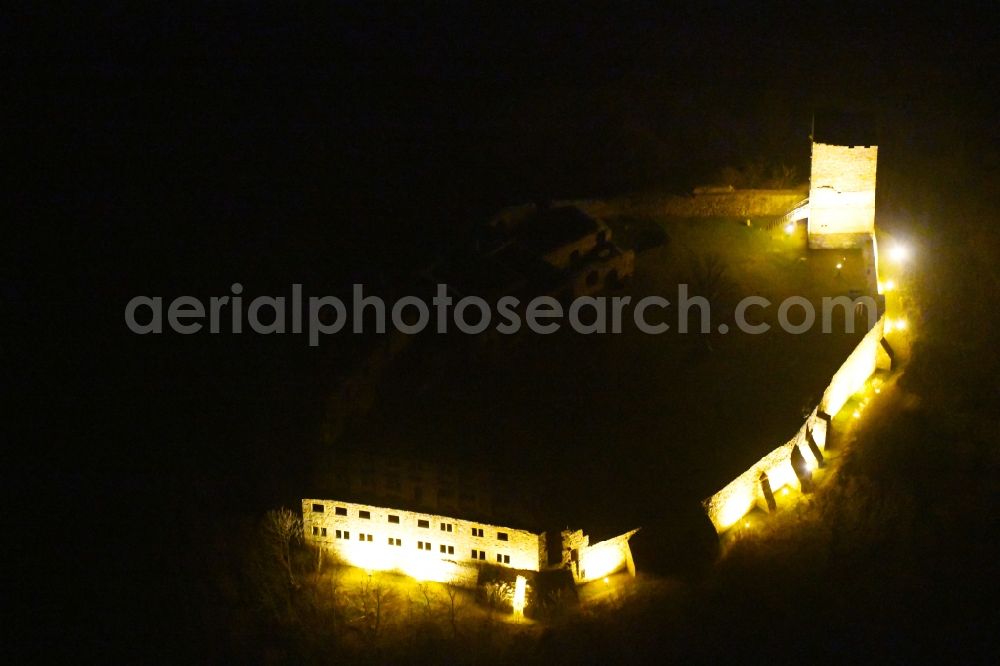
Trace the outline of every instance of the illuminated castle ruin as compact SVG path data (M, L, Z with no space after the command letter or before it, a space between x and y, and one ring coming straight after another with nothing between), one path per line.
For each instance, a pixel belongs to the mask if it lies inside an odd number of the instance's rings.
M635 569L628 541L637 530L591 545L588 537L581 530L560 532L561 554L558 560L550 563L546 534L445 516L334 500L302 499L304 535L307 543L333 551L347 564L368 570L397 571L421 580L429 580L465 586L476 586L481 568L488 564L510 569L520 573L560 569L569 570L578 584L598 579L624 569L634 575Z
M568 570L579 584L625 569L635 573L629 540L636 530L593 544L581 530L546 534L444 515L487 515L497 507L509 516L511 507L498 507L481 490L491 485L445 469L433 474L414 466L404 475L398 460L389 459L380 465L362 461L359 475L350 474L351 465L339 466L338 476L348 479L345 485L325 483L324 487L340 489L341 495L376 502L380 505L311 499L302 500L306 541L335 552L347 564L371 570L395 570L423 579L473 586L487 563L521 573ZM875 232L876 142L870 125L849 116L816 115L813 127L811 181L807 200L801 190L707 192L701 196L654 201L654 207L682 217L756 214L776 217L782 226L807 219L808 248L818 250L860 249L868 277L868 293L877 293L879 318L832 377L824 393L794 435L702 503L716 531L723 534L757 508L772 513L795 499L791 491L810 490L814 471L823 466L832 420L858 392L873 388L870 380L877 369L891 370L892 350L884 336L906 324L886 317ZM606 202L569 202L550 209L574 232L559 235L558 242L537 244L546 251L529 253L555 269L577 268L608 241L606 227L598 221ZM490 224L508 235L538 211L530 206L506 210ZM408 503L415 511L389 508ZM559 548L550 548L549 537L560 541Z

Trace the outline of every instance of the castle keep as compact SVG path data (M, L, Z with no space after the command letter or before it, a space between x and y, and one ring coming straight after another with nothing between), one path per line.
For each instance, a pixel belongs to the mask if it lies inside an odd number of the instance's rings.
M812 138L811 171L808 214L808 242L810 248L823 249L857 248L862 246L874 233L877 151L876 141L871 123L862 118L848 115L817 114L814 119Z

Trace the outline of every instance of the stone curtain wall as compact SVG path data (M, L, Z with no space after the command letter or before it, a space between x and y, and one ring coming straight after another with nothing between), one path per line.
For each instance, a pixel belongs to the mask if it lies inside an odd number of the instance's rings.
M862 388L877 368L888 368L889 359L880 343L884 336L884 315L859 343L834 375L820 402L791 439L766 455L717 493L702 503L717 532L722 533L736 523L755 507L768 510L768 501L761 480L761 473L766 474L768 487L776 497L783 486L801 487L800 474L796 467L807 472L819 463L810 445L810 437L820 453L825 450L827 439L827 421L822 415L835 416L851 396Z
M876 369L889 369L889 358L880 343L883 337L885 316L884 315L859 343L834 375L823 395L818 409L832 416L837 414L850 397L861 388Z
M762 189L746 189L729 192L696 194L688 196L633 196L607 200L584 200L562 201L557 205L573 205L598 218L604 218L619 215L693 217L778 217L787 213L808 195L805 189L770 190Z
M874 233L875 198L877 155L877 146L847 146L813 143L812 148L812 160L809 199L810 205L808 228L810 247L819 248L836 248L853 247L863 237Z
M792 449L798 445L800 437L804 437L804 424L798 433L789 441L770 452L713 496L704 501L704 507L717 532L722 533L737 522L757 505L767 506L761 489L760 476L762 472L776 472L778 477L771 482L772 491L779 490L781 481L788 478L788 482L798 481L791 463Z
M347 564L372 570L399 570L417 578L458 583L471 576L468 569L484 563L497 564L520 570L538 571L542 563L540 559L545 550L543 536L529 531L443 516L333 500L302 499L304 535L307 542L333 549ZM485 551L485 559L472 559L472 550ZM337 530L350 533L348 538L336 538ZM389 545L389 538L400 539L401 545ZM429 549L418 549L418 542L431 544ZM497 562L497 554L509 557L509 561ZM346 509L346 515L337 515L336 508ZM441 530L441 524L451 525L451 531ZM373 536L371 541L359 538L360 534ZM507 541L498 539L498 533L507 534ZM313 504L323 506L323 511L314 511ZM389 516L398 517L399 523L389 522ZM475 536L474 530L483 530L483 537ZM419 527L420 520L427 521L428 527ZM368 512L371 518L361 518L361 512ZM447 548L444 554L439 550L443 544ZM453 553L446 552L449 546L455 549Z
M797 190L736 190L730 193L712 193L700 194L689 197L672 197L664 201L662 209L667 215L681 217L765 217L780 216L786 213L804 198L804 192Z

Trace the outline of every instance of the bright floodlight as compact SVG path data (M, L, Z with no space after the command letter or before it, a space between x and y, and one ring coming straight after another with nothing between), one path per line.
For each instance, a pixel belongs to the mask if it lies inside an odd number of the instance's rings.
M894 262L901 263L906 261L909 257L909 250L906 246L897 244L890 248L889 253L889 258Z
M791 222L785 226L785 233L789 235L793 234L795 230L795 224Z
M519 615L523 615L525 606L526 592L526 579L524 576L518 575L515 581L515 586L512 604L515 614Z

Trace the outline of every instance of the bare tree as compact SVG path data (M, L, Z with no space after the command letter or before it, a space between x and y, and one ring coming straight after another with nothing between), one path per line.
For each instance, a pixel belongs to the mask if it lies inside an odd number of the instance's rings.
M785 164L780 164L772 167L771 174L771 178L768 184L771 188L782 189L794 187L797 183L798 175L796 167Z
M712 335L716 330L717 324L731 315L732 303L738 290L734 281L729 277L726 263L720 255L711 253L694 257L688 280L692 295L704 297L708 302L707 314L697 307L688 310L689 321L686 323L695 330L707 334L697 337L708 350L713 350ZM701 317L703 321L695 321L694 316ZM707 330L703 327L707 320Z
M767 170L766 162L762 158L758 158L745 164L742 171L745 179L745 187L754 188L761 187L766 176Z
M721 256L713 253L708 253L697 257L692 269L691 280L691 285L695 293L704 297L711 301L715 301L724 295L728 286L727 267Z
M315 572L317 579L322 575L324 562L325 562L326 549L323 543L319 543L314 547L315 561Z
M356 597L357 604L362 616L362 629L370 645L375 649L381 636L392 607L397 597L395 590L392 586L388 585L379 577L368 575L360 585Z
M720 185L730 185L737 189L755 188L780 189L793 187L797 184L798 174L796 167L781 163L769 165L768 161L762 158L758 158L743 164L740 168L728 166L720 170L716 178Z
M447 609L449 622L452 630L453 639L458 637L458 622L459 614L462 610L462 599L460 596L459 589L453 585L445 585L445 592L448 602Z
M431 619L433 607L435 600L435 596L430 583L424 581L419 584L419 588L424 602L423 609L424 615L424 619L429 621Z
M730 166L723 168L720 172L718 178L721 184L730 185L737 189L755 188L760 187L767 174L767 167L766 162L762 159L758 159L747 162L741 167L737 168Z
M249 545L244 566L244 572L258 610L269 615L276 621L282 622L291 612L290 588L284 567L279 564L273 548L262 539L258 538L255 542Z
M344 578L344 568L339 565L333 567L330 576L330 599L331 619L334 635L338 635L340 628L342 615L344 611L345 601L343 576Z
M302 520L297 514L289 509L283 507L278 509L270 510L265 514L262 531L266 543L272 549L283 566L288 576L289 585L295 587L295 582L291 559L291 544L302 538Z

